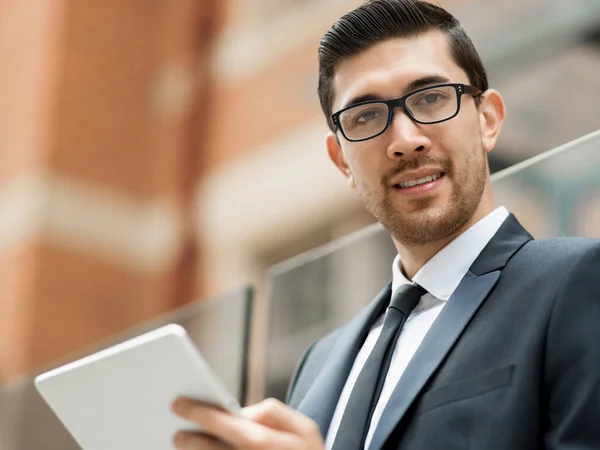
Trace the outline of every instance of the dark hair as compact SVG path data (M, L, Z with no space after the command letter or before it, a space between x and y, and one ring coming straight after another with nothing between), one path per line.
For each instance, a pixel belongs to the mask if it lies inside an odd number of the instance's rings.
M422 0L368 0L363 4L340 18L323 37L318 50L319 70L318 92L322 109L326 116L330 129L334 129L331 119L334 92L332 82L336 65L341 61L357 54L375 44L386 39L397 37L403 38L416 36L436 29L445 33L449 39L449 44L454 61L466 72L470 84L484 91L488 90L488 81L484 66L472 42L456 18L442 8Z

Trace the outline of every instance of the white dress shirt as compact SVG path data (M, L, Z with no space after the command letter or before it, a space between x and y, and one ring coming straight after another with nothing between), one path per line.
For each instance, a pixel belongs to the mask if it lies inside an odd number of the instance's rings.
M500 207L475 224L432 257L414 276L413 281L427 290L407 320L398 339L380 397L374 411L364 448L368 448L385 407L394 389L419 346L438 315L477 257L495 234L508 216L508 212L504 207ZM383 314L372 327L354 362L340 397L326 437L326 449L331 449L350 395L358 377L382 330ZM392 269L393 276L392 293L401 285L411 283L403 274L400 268L400 259L399 254L394 261Z

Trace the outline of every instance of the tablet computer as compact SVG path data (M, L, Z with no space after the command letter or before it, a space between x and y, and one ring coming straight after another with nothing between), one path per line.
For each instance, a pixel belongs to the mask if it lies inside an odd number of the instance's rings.
M182 326L170 324L35 377L35 384L40 394L84 450L129 450L133 449L156 450L173 449L172 438L178 429L198 430L193 425L176 416L171 410L171 404L177 397L185 396L216 405L237 414L241 408L236 399L229 393L199 352Z

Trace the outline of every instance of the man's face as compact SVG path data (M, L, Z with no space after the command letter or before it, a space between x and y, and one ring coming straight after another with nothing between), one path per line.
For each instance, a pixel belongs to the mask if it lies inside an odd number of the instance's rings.
M396 240L406 245L420 245L448 237L472 218L478 209L482 209L482 197L489 184L487 153L492 150L504 115L503 105L500 97L501 117L492 117L491 129L489 122L489 107L498 109L498 103L483 97L481 109L477 108L473 96L462 95L459 115L445 122L425 125L413 122L400 107L395 109L391 126L381 135L363 142L349 142L340 134L328 136L328 148L331 158L346 175L359 194L366 207L388 230ZM467 75L452 59L445 35L435 31L411 38L394 38L379 43L337 65L333 81L334 95L333 112L350 105L357 97L369 96L385 100L398 98L413 90L409 85L422 87L443 82L470 84ZM434 180L408 188L405 182L413 182L432 176ZM423 86L418 82L428 78L439 79Z

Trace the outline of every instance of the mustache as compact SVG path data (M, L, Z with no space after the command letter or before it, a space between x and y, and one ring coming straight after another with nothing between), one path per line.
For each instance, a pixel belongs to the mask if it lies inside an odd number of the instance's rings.
M421 156L417 158L408 159L399 161L396 167L382 177L381 182L382 187L387 188L391 186L391 180L403 172L411 170L416 170L425 166L430 167L432 166L441 168L442 171L447 174L451 174L453 169L453 162L448 158L444 158L428 156Z

